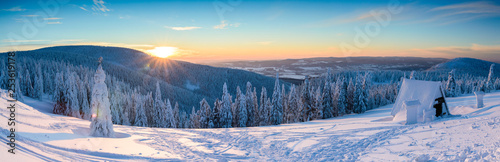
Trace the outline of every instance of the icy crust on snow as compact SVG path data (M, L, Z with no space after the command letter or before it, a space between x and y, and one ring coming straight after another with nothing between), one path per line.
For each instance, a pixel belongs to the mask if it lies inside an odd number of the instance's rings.
M485 108L475 109L474 95L447 99L451 113L461 115L461 117L439 119L425 124L403 125L392 120L391 112L392 104L362 114L309 122L250 128L192 129L151 128L115 125L115 138L101 138L88 135L90 121L64 116L51 114L49 104L26 98L26 104L18 103L16 133L16 155L11 155L6 151L7 145L0 145L0 157L14 160L29 161L90 161L158 160L214 161L218 160L227 161L332 161L446 161L500 161L500 92L485 95ZM6 144L8 132L6 122L1 122L0 141ZM0 111L0 121L7 121L8 110L3 108ZM5 97L0 97L0 106L5 107L8 103Z

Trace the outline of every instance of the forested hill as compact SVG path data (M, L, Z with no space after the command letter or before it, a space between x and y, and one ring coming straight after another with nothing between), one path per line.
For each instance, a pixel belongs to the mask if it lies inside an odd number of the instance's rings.
M487 77L489 73L489 70L492 64L495 64L494 70L494 74L500 74L500 64L483 60L471 58L456 58L446 62L438 64L430 68L429 71L450 71L454 69L455 71L463 73L467 73L471 75Z
M156 82L159 81L163 98L179 102L182 108L189 109L193 106L199 108L199 103L204 97L208 102L213 103L216 98L221 98L223 85L226 81L230 94L236 94L236 86L245 87L247 81L251 82L253 86L258 88L265 87L268 89L273 89L275 80L273 78L247 71L225 68L220 68L167 59L163 59L151 56L140 51L126 48L116 47L90 46L57 46L28 51L18 51L18 59L27 58L31 58L35 60L40 60L63 62L76 66L88 67L93 72L97 66L97 59L102 56L104 58L103 67L107 74L117 78L133 87L141 87L139 90L144 93L149 92L154 92Z

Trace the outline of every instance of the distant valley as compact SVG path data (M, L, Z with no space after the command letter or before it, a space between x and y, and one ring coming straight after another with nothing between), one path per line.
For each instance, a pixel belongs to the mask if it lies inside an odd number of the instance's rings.
M318 76L325 73L329 67L333 72L338 71L351 71L394 70L410 71L413 70L426 70L438 64L448 61L448 59L438 58L401 57L342 57L344 58L336 57L328 57L324 58L316 58L294 59L279 60L257 61L241 61L231 62L213 63L209 65L220 67L224 67L245 70L268 76L275 76L278 71L280 72L280 78L296 79L301 80L306 76Z

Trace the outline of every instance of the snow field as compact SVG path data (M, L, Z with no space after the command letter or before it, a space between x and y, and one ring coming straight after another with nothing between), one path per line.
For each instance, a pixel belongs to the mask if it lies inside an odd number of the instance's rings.
M471 95L447 99L452 114L462 115L459 117L438 119L430 123L423 123L411 125L404 125L390 120L392 104L356 115L347 115L343 117L300 123L248 128L190 129L154 128L114 125L116 138L100 138L88 136L90 121L52 114L50 110L51 103L38 101L25 97L25 104L18 101L16 135L16 154L12 155L5 150L9 147L5 144L1 145L0 156L8 161L58 161L96 161L115 160L120 161L135 160L174 160L207 161L219 160L226 161L268 161L272 160L283 161L423 161L431 160L444 161L500 161L500 91L485 95L485 108L475 109L475 97ZM8 131L6 122L1 122L0 140L6 144ZM8 109L2 108L0 112L0 121L6 121ZM0 99L0 106L7 107L6 99L3 95Z

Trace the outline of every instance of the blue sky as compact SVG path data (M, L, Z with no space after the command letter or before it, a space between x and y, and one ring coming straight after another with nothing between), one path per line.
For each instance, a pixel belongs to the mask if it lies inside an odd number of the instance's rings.
M2 2L0 10L0 51L23 50L35 49L48 46L85 44L126 47L146 51L161 47L173 47L177 52L169 54L169 58L201 63L215 61L284 59L289 58L366 56L407 56L452 58L457 57L472 57L484 59L500 60L500 3L492 1L409 1L405 0L343 1L278 1L268 0L250 1L240 0L174 1L96 0L74 1L67 0L55 1L40 0L42 1L14 1ZM50 5L46 2L56 2Z

